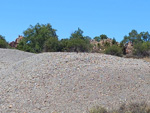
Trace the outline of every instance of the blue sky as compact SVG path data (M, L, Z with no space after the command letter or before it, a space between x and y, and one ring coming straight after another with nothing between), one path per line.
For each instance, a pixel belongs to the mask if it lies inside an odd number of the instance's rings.
M125 35L127 35L133 28L139 32L146 31L150 31L150 10L149 8L150 4L150 0L1 0L0 3L1 4L0 9L0 34L4 36L7 41L12 41L16 39L19 35L23 35L23 31L27 29L30 25L34 25L38 23L43 24L50 23L54 29L57 29L57 34L59 37L59 39L65 38L69 38L71 33L78 29L78 27L84 31L84 35L92 38L99 35L104 34L111 38L115 37L117 41L121 41Z

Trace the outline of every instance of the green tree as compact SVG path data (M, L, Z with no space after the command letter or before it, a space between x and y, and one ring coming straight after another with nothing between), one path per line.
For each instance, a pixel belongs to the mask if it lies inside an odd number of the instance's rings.
M43 51L44 49L44 45L49 38L56 38L57 40L56 30L52 28L53 27L49 24L40 24L38 23L34 26L30 25L30 27L22 33L24 33L24 38L19 44L17 47L18 49L30 52L39 53Z
M116 39L114 37L112 40L112 45L116 45L117 43Z
M150 42L144 42L140 43L134 44L134 53L133 51L134 55L135 55L139 57L150 57Z
M141 37L141 34L137 34L139 33L135 30L131 30L133 31L129 32L129 36L125 35L127 36L124 36L124 39L122 41L123 44L125 44L129 42L132 42L134 45L134 43L138 43L143 41Z
M100 36L100 40L103 40L108 38L107 35L103 34L101 35Z
M45 52L56 52L60 51L60 44L57 38L53 37L50 38L45 42L44 49Z
M143 41L148 42L150 42L150 36L149 32L141 32L140 34Z
M0 35L0 48L7 48L8 47L8 43L6 41L4 36Z
M60 49L62 52L66 52L69 51L69 47L68 47L70 39L63 39L61 40L60 41Z
M87 40L79 39L70 39L68 45L68 51L71 52L89 52L90 50L90 44Z
M103 34L102 35L94 37L95 41L100 42L100 41L108 38L107 35Z
M99 36L95 36L97 37L94 37L95 41L100 42L101 38Z
M83 32L79 27L78 30L77 30L73 33L71 34L67 47L68 49L66 50L73 52L89 52L91 48L90 39L91 38L87 36L83 36Z
M83 32L79 27L78 30L77 30L73 33L71 34L70 39L84 39L83 34Z

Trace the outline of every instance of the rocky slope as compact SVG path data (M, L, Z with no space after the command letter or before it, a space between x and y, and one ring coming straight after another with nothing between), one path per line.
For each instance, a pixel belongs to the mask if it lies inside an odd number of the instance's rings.
M13 62L13 64L4 68L0 70L0 112L19 113L29 112L36 113L49 113L53 112L64 113L80 113L87 112L92 107L96 105L100 105L105 107L111 109L118 107L121 103L138 102L145 101L150 104L150 63L142 60L134 59L128 59L107 55L95 53L50 53L32 54L19 51L15 50L9 50L7 57L1 59L0 65L2 65L1 62ZM3 55L7 50L0 49L1 57L7 55ZM18 56L17 58L11 56Z

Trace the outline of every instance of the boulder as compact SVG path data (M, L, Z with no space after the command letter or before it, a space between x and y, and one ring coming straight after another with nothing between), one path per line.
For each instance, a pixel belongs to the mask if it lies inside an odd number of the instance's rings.
M129 42L125 44L125 51L126 55L132 55L133 53L133 43L131 42Z
M17 39L16 37L16 40L9 43L10 46L16 48L17 46L23 38L23 36L19 35Z

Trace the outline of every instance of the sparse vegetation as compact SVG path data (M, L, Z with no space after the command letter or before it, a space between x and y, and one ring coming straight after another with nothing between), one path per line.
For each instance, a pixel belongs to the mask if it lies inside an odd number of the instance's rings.
M24 36L22 37L24 37L19 43L17 47L17 49L29 52L37 53L46 52L92 52L103 53L122 57L123 56L133 58L139 58L150 57L150 36L149 32L142 32L138 33L135 29L128 33L130 34L123 37L125 38L119 43L118 43L114 37L113 39L106 37L108 36L104 34L94 37L94 41L88 36L83 36L83 31L79 28L72 33L69 38L59 40L57 35L56 33L56 29L53 29L51 25L49 23L47 24L40 24L38 23L34 26L31 25L28 29L23 32ZM0 35L0 48L10 48L9 44L7 42L4 37ZM130 45L127 44L130 42Z
M139 57L150 57L150 42L145 42L141 43L138 43L134 45L134 55L135 55Z
M107 111L105 108L97 106L98 107L94 107L88 112L91 113L150 113L150 105L149 107L146 103L142 102L143 103L132 103L128 105L124 104L122 104L118 110Z
M108 54L118 56L122 56L123 52L122 53L122 48L116 45L111 45L113 46L108 46L110 47L106 48L105 53Z
M0 35L0 48L8 48L8 44L5 39L4 36Z

